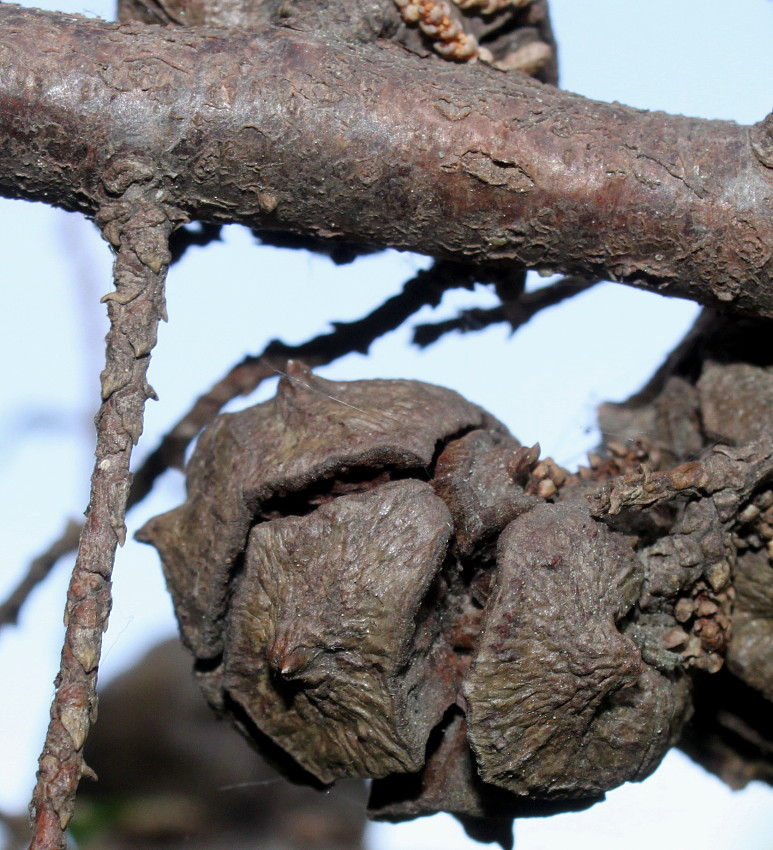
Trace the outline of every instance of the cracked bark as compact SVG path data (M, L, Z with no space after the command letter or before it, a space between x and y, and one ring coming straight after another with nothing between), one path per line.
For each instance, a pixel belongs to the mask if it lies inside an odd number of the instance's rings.
M391 41L362 42L269 27L249 32L114 25L5 6L1 10L0 61L6 70L0 90L0 192L94 214L102 180L115 181L114 157L144 154L161 169L163 191L190 217L411 250L464 261L514 260L525 266L618 280L709 304L728 304L755 315L772 316L773 172L766 164L770 122L750 127L647 112L590 101L516 74L417 57Z

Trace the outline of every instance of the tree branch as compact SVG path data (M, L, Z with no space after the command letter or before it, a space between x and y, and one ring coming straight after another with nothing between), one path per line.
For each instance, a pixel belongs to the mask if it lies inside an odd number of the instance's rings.
M30 808L34 835L29 850L65 850L65 831L73 814L75 793L81 777L91 773L83 759L83 747L90 725L96 717L96 682L102 639L111 606L110 583L116 546L125 540L124 512L131 479L129 465L132 449L141 434L145 399L155 395L145 378L159 320L165 315L163 286L169 259L168 238L173 226L165 209L140 197L131 180L121 201L102 206L98 218L104 234L118 248L114 270L115 291L106 296L111 324L107 339L106 367L102 374L102 404L97 417L97 446L89 506L70 583L65 613L66 633L48 731L39 763L36 786Z
M0 192L94 214L100 191L120 192L122 178L114 157L141 153L162 166L164 192L192 218L396 247L464 261L512 260L520 265L617 280L710 304L725 304L761 316L773 317L773 170L766 163L766 124L749 129L727 122L697 120L588 101L517 74L417 57L390 43L354 44L271 27L252 33L189 27L180 29L117 25L5 6L0 8L0 60L7 68L0 85Z
M170 256L170 266L178 262L185 254L190 247L195 246L203 247L215 241L220 241L221 226L203 223L197 223L199 227L180 227L171 234L169 242Z
M513 332L525 324L538 313L596 285L600 280L566 277L547 287L531 293L524 293L517 298L492 308L487 309L475 308L462 311L455 317L441 322L420 324L415 327L413 340L416 345L423 348L434 343L447 333L455 331L462 333L481 330L491 325L505 322L509 323Z
M78 546L82 525L74 520L69 520L60 536L43 552L30 563L27 573L5 601L0 606L0 627L17 623L19 613L30 594L39 584L45 580L59 559L73 552Z

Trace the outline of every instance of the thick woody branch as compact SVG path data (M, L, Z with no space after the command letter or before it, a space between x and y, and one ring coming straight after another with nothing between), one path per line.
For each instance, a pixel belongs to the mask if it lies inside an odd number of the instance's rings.
M515 74L415 57L392 43L349 44L273 27L251 33L191 27L180 29L117 25L3 6L0 11L0 192L94 214L100 191L120 193L137 154L161 167L163 193L193 218L415 250L460 261L513 260L521 265L613 279L710 304L725 303L754 314L773 317L773 170L767 162L770 138L764 123L751 129L728 122L705 121L592 102Z
M65 613L66 633L48 731L39 763L36 786L30 808L34 835L29 850L60 850L66 846L65 831L72 816L76 789L82 776L92 774L83 759L83 746L97 708L96 685L102 638L111 606L110 583L116 547L125 540L124 513L131 480L129 464L133 446L142 432L144 401L154 395L145 378L159 320L164 316L164 280L169 260L168 239L172 227L166 210L156 204L139 201L132 185L121 202L101 207L98 222L117 249L114 276L116 290L107 297L111 326L107 339L106 367L102 374L102 404L97 417L96 457L86 521L81 534L77 558L70 583Z

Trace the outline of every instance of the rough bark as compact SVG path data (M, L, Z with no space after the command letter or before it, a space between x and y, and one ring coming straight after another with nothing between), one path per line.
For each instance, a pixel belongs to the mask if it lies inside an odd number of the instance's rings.
M75 793L82 775L94 775L83 759L83 746L97 711L96 687L102 639L111 607L111 578L116 548L126 540L125 511L131 480L129 466L133 447L142 433L144 403L155 394L146 379L151 351L155 344L158 322L165 317L164 283L169 260L168 241L175 217L170 210L143 196L143 190L129 181L116 202L102 205L98 216L105 235L117 248L114 269L115 290L106 296L111 325L106 342L106 365L101 377L102 403L96 418L97 439L89 505L69 586L65 615L66 632L48 730L39 762L37 781L30 808L34 831L30 850L55 850L66 846L65 832L73 814Z
M692 571L696 580L690 592L681 594L674 607L680 628L668 637L678 653L694 655L698 663L712 667L704 651L716 647L726 658L726 668L699 683L695 696L695 714L685 731L679 746L734 787L742 787L753 779L773 780L773 735L770 724L770 701L773 694L771 592L773 585L773 472L770 467L773 426L773 361L770 323L733 319L706 311L693 330L643 390L625 403L602 405L599 422L610 443L644 434L651 454L662 468L681 463L682 473L620 482L616 492L621 514L636 515L623 501L651 504L650 517L658 515L657 500L677 483L690 495L691 506L669 547L650 547L651 554L661 561L648 594L654 601L677 575ZM707 452L708 466L693 464L695 456Z
M119 193L136 156L154 161L163 176L162 191L193 219L242 222L250 226L406 249L468 261L511 259L522 265L619 280L710 304L723 303L757 315L773 316L773 171L769 165L771 122L752 127L645 112L586 100L514 73L503 73L481 65L458 67L431 57L420 58L390 41L361 42L270 27L250 32L115 25L5 6L0 11L0 61L4 70L0 92L0 192L94 214L100 190Z

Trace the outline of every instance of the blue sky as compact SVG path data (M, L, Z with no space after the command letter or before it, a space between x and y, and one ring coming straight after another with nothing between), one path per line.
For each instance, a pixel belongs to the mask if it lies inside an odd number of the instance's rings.
M110 290L110 254L88 221L38 205L0 200L0 239L8 296L0 321L0 354L4 368L4 402L0 411L0 531L6 544L0 594L13 585L34 555L56 536L68 516L78 517L85 507L93 441L91 431L106 324L99 296ZM424 353L409 348L407 330L376 343L369 358L353 354L321 373L334 378L413 377L452 387L494 412L525 444L540 441L546 453L574 466L595 443L594 409L601 400L624 398L640 386L689 325L696 312L694 305L608 284L543 314L512 338L499 326L468 337L452 336ZM201 390L247 352L258 352L271 337L298 342L324 329L328 321L357 318L396 290L426 259L389 252L338 269L324 259L297 252L258 249L245 231L229 227L225 243L204 251L192 250L169 279L169 324L162 329L150 376L161 400L149 406L140 459ZM754 123L773 107L773 3L768 0L681 0L622 3L618 0L551 0L560 48L563 86L591 97L684 114ZM773 792L757 784L736 795L675 753L648 782L611 792L609 801L587 812L517 825L518 850L549 850L566 846L610 850L624 843L628 850L694 845L759 850L773 846ZM10 697L0 701L0 810L17 811L26 805L45 728L62 633L61 617L69 562L33 596L18 628L0 632L0 674ZM174 623L153 550L130 541L118 556L113 610L101 672L103 681L122 670L159 637L173 633ZM374 829L371 850L453 850L471 846L448 818ZM181 475L169 472L150 501L131 516L131 528L182 499ZM449 296L431 318L452 315L460 306L491 304L492 294L484 290ZM111 17L111 5L101 0L64 0L46 7Z

